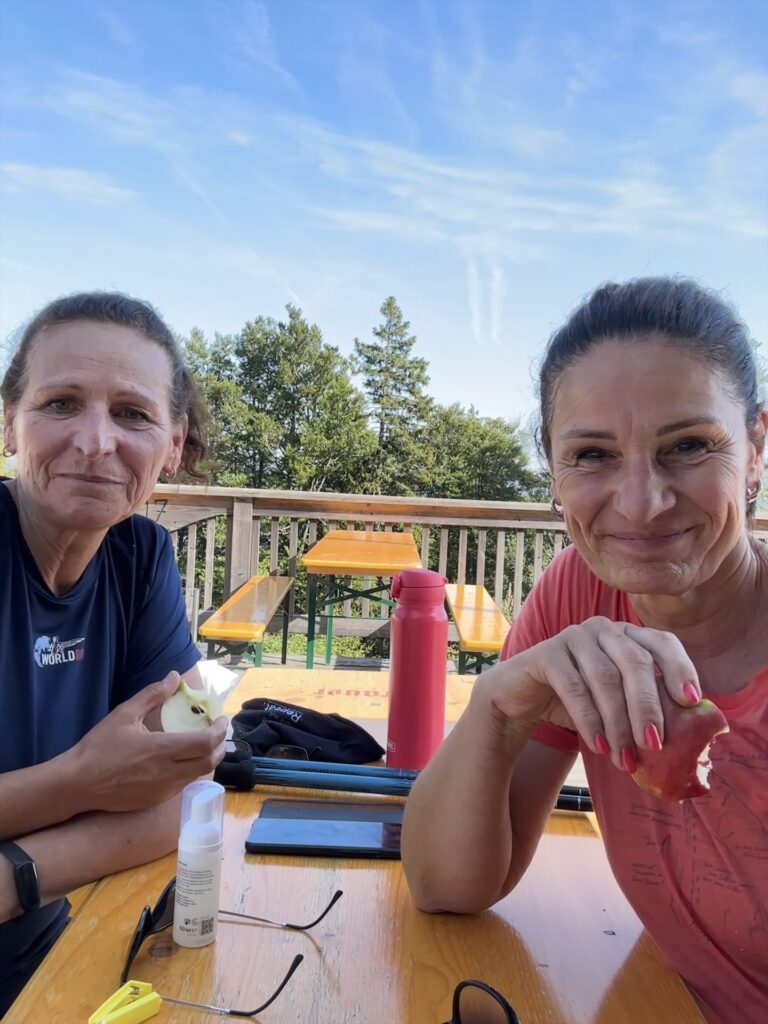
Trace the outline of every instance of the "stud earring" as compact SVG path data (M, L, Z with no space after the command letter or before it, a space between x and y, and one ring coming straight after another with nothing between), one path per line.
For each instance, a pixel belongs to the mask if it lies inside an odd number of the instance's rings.
M760 492L761 488L761 484L758 480L753 486L746 488L746 500L748 507L755 503Z

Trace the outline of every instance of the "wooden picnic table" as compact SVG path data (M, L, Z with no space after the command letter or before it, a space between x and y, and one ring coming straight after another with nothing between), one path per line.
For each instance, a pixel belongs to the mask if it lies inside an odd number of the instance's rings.
M326 664L330 664L332 643L334 607L350 598L373 598L388 604L389 586L383 582L404 569L423 567L411 532L332 530L327 533L300 558L308 574L308 622L306 667L312 669L314 662L315 619L317 612L317 578L322 575L327 581L327 592L320 602L320 612L326 614ZM377 577L377 585L359 588L344 582L345 577L354 578Z
M530 869L516 890L487 912L473 917L423 914L412 905L400 862L246 856L243 841L265 797L289 797L287 789L226 793L225 850L220 906L289 921L319 912L337 887L345 894L319 926L306 934L220 920L216 943L198 950L175 947L168 932L146 940L133 966L132 978L152 983L159 993L246 1009L270 995L298 952L306 957L282 994L258 1019L277 1024L440 1024L450 1018L451 993L459 980L474 976L494 986L512 1002L523 1024L646 1024L650 1021L701 1024L703 1020L679 977L671 970L618 889L589 815L554 811ZM173 854L138 869L119 873L100 883L9 1012L10 1024L68 1024L84 1021L117 987L127 946L143 905L153 902L176 869ZM287 700L345 714L360 709L369 715L385 686L381 673L312 672L265 667L247 672L226 703L230 714L245 700L269 690ZM212 1024L222 1017L164 1002L156 1018L158 1024ZM458 679L448 686L453 701L470 693L470 683ZM340 699L332 692L339 687L361 691ZM317 799L321 792L298 790L289 795Z

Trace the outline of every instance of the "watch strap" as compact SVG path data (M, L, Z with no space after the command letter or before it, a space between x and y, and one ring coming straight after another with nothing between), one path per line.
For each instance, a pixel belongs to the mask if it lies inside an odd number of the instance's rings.
M12 865L14 870L14 878L19 904L25 913L39 908L41 901L39 882L35 861L17 844L8 840L0 842L0 855L4 856Z

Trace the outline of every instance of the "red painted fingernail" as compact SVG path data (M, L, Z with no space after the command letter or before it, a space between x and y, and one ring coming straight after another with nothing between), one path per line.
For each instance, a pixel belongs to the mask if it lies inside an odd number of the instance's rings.
M645 727L644 734L646 743L651 750L658 751L662 749L662 743L660 735L655 725L650 723Z
M683 686L683 693L690 703L695 704L699 703L700 697L695 685L691 682L686 682Z
M601 733L596 733L594 737L594 743L597 750L600 754L610 754L610 746L605 736Z
M621 751L621 761L624 768L630 774L634 773L637 769L637 762L633 750L629 747L624 746Z

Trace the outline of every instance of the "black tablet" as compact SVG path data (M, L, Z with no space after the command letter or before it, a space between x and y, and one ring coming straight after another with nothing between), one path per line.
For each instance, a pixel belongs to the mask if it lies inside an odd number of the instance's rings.
M401 822L404 805L387 803L360 803L301 800L267 800L264 805L261 814L253 823L245 844L246 852L260 854L389 859L399 859Z

